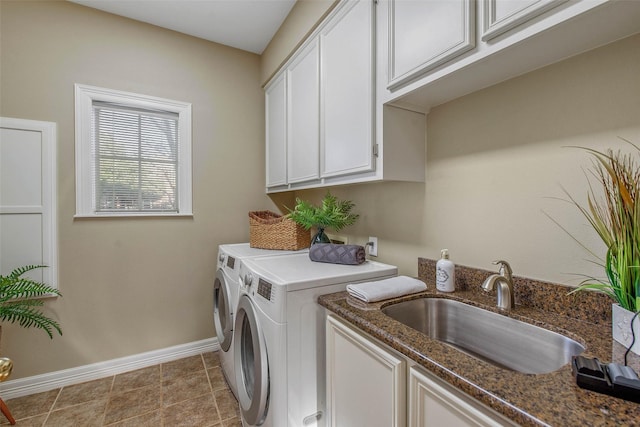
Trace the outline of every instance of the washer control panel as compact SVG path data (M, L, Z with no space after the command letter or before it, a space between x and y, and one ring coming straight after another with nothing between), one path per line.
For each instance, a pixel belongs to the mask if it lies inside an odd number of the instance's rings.
M260 278L258 282L258 284L257 293L266 299L270 301L271 300L272 292L272 285L268 282Z
M235 257L231 256L228 256L227 259L226 266L231 269L235 269Z

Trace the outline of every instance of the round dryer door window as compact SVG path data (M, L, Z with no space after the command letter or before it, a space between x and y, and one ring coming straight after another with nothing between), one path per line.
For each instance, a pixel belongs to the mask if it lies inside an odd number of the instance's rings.
M242 295L239 301L234 328L234 354L236 365L236 376L239 402L244 420L249 425L260 425L266 417L269 401L269 377L267 353L265 342L255 311L254 306L249 297Z
M220 268L216 273L213 292L214 322L217 338L223 351L227 352L231 345L233 337L233 329L232 313L229 300L230 300L228 279L223 271Z

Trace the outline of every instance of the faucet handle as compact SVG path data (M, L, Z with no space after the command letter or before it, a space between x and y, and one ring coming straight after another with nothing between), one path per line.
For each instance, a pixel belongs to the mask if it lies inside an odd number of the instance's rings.
M512 279L512 270L508 262L503 260L497 260L492 262L495 265L500 265L499 272L499 274L505 277L509 280L511 281Z

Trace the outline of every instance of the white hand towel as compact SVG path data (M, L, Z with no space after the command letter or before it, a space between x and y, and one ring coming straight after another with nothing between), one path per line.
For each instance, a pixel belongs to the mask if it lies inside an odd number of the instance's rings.
M374 302L382 300L401 296L423 291L427 289L426 284L420 280L406 276L398 276L392 278L369 282L347 285L346 289L351 296L366 302Z

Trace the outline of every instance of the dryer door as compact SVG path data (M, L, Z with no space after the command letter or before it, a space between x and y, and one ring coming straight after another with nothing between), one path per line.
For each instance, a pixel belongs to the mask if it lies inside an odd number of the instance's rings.
M234 345L234 351L238 397L244 421L249 425L254 426L262 424L267 414L269 402L269 374L267 352L264 337L256 311L255 306L247 295L241 295L235 320Z
M230 288L229 279L222 269L218 269L216 273L213 292L214 322L217 338L223 351L228 351L231 345L233 334L233 325L232 312L230 304Z

